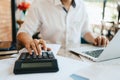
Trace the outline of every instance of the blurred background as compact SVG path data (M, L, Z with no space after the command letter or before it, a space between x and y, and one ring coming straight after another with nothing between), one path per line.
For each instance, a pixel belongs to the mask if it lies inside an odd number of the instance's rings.
M118 0L85 0L85 4L87 9L90 23L91 27L91 28L93 31L95 33L99 35L103 35L107 36L109 40L111 40L120 27L119 23L120 11L120 1Z
M118 0L84 0L88 14L90 23L90 28L91 26L92 31L98 35L105 35L110 41L119 29L120 27L119 23L120 24L119 20L120 14L120 1ZM27 15L27 11L32 4L33 0L16 0L17 9L16 12L16 16L18 28L19 29L23 23L26 15Z

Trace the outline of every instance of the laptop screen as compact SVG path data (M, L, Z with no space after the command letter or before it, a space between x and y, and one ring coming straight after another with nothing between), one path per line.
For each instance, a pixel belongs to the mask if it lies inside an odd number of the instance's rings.
M7 49L11 47L13 44L13 42L17 41L15 40L16 38L16 33L15 18L15 13L14 8L15 10L15 4L14 0L0 0L0 50L3 49L7 48Z

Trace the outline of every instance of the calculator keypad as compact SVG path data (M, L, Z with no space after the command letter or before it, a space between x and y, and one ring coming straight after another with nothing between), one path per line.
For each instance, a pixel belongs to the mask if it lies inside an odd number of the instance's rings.
M25 60L34 59L32 60L37 59L54 59L54 57L53 52L49 51L47 52L42 52L42 55L36 55L33 51L33 54L31 56L29 53L25 53L21 55L20 60Z

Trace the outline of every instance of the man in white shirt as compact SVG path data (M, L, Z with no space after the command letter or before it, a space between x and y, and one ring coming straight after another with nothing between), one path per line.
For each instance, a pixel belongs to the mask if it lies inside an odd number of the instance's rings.
M37 56L41 51L41 47L46 50L47 50L46 46L46 42L53 43L57 43L63 45L76 44L80 44L80 40L82 36L87 42L88 42L95 45L102 46L100 45L105 46L108 44L108 40L103 36L101 36L95 37L91 32L89 28L88 17L84 4L82 0L34 0L32 4L30 10L29 8L28 13L25 19L24 23L20 29L19 28L17 39L18 37L18 41L19 41L26 47L30 54L32 54L31 50L34 50ZM39 42L39 40L35 39L32 38L33 34L34 34L39 31L42 36L42 40L41 38ZM39 45L40 42L43 45Z

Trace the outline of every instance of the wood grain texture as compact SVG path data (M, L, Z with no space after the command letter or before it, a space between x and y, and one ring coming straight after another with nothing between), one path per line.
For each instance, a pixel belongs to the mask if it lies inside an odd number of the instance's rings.
M0 3L0 41L12 41L12 34L11 36L12 32L12 24L11 21L12 23L11 16L11 5L9 4L11 4L10 0L1 0Z
M11 14L11 2L10 1L12 0L0 0L0 47L7 47L7 43L9 48L10 44L11 40L12 42L12 21L11 17L12 19ZM3 43L4 42L6 43Z

